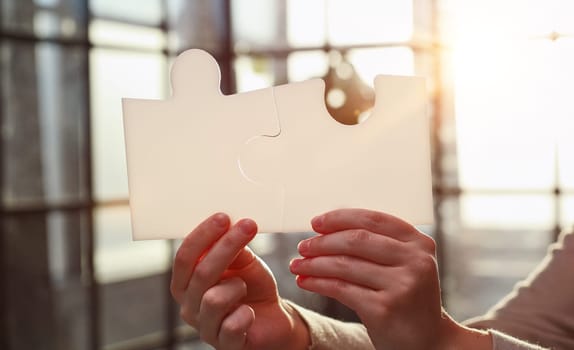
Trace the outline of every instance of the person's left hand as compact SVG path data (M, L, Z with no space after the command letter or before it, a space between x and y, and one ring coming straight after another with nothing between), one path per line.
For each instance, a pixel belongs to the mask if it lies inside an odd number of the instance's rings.
M290 266L292 273L297 274L297 283L301 288L333 298L354 310L363 322L375 347L379 349L446 349L445 342L450 341L457 331L457 326L442 309L434 240L403 220L387 214L361 209L343 209L330 212L312 219L312 227L319 235L301 242L298 249L303 258L293 260Z

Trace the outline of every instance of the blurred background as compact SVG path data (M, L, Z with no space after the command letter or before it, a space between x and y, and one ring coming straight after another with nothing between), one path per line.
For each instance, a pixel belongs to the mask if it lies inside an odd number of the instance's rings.
M132 242L121 112L121 97L160 99L169 96L168 72L175 55L188 48L205 48L217 58L222 70L222 91L235 93L321 76L327 83L325 101L333 117L348 125L366 119L373 102L372 81L376 74L419 75L427 78L429 114L432 124L435 226L421 228L437 240L445 307L459 320L482 313L534 267L559 232L574 222L574 20L574 2L567 0L313 0L0 0L0 214L0 349L104 349L109 350L180 349L205 349L192 329L182 324L169 294L170 265L179 241ZM351 320L355 316L336 302L299 291L286 267L300 238L310 234L260 234L250 246L269 263L278 280L281 295L333 317Z

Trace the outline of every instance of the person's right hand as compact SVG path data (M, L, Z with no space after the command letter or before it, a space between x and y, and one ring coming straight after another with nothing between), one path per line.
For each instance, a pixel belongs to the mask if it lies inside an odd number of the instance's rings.
M469 329L457 323L442 309L435 242L409 223L389 214L362 209L338 209L313 218L312 225L318 235L299 243L299 251L304 258L292 261L291 270L297 276L297 283L301 288L334 298L356 311L365 326L375 348L380 350L385 349L417 350L422 349L444 350L457 349L473 350L478 349L492 349L491 336L487 333Z
M180 313L183 320L198 330L201 339L217 349L229 350L238 349L304 349L308 346L309 338L308 331L304 322L295 311L279 297L276 283L268 267L246 246L258 231L254 220L244 219L231 226L228 215L218 213L205 220L185 238L175 257L170 291L174 298L180 305Z

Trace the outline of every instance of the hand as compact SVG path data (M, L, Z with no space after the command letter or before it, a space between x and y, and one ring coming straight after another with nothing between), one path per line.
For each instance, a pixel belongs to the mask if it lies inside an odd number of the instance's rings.
M306 327L295 311L282 301L278 294L276 283L268 267L246 246L256 234L258 228L253 220L244 219L231 226L228 215L219 213L208 218L187 236L178 250L174 263L171 285L171 292L174 298L180 305L180 313L183 320L197 329L202 340L219 349L305 349L309 341Z
M312 219L312 227L320 235L300 242L298 250L304 258L292 260L290 268L297 277L297 283L301 288L334 298L354 310L365 325L374 346L378 349L448 349L452 348L483 349L475 345L484 340L481 344L490 345L488 334L468 330L454 322L442 309L437 265L435 257L435 241L405 221L387 214L360 209L344 209L330 212ZM474 345L467 347L458 347L468 340Z

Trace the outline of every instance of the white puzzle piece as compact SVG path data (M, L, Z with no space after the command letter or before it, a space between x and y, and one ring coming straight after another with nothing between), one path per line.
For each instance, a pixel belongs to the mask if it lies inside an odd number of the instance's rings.
M360 125L345 125L338 122L328 114L324 101L324 82L319 79L275 87L275 99L282 131L276 138L260 137L250 140L241 156L241 164L248 177L259 183L267 183L284 191L283 223L275 223L272 230L292 232L309 230L309 220L320 213L337 208L352 207L368 208L396 215L414 224L427 224L433 221L429 148L429 128L425 105L425 79L413 77L378 76L375 81L376 102L370 117Z
M329 115L324 104L324 82L319 79L226 96L220 92L220 74L216 61L204 51L193 49L185 52L176 59L171 73L173 92L172 97L165 101L123 99L123 107L133 239L181 238L208 216L219 211L228 213L235 220L244 217L253 218L258 224L261 232L293 232L310 231L310 218L325 211L343 207L359 207L384 211L401 217L415 224L428 224L433 222L428 119L426 112L424 79L412 77L378 76L375 81L376 103L370 117L362 124L351 126L340 124Z

